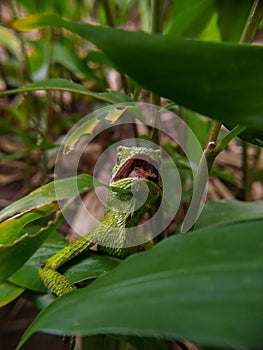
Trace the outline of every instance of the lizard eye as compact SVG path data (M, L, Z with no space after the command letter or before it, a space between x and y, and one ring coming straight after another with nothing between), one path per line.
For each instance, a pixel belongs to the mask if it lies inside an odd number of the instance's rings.
M118 152L116 159L117 166L118 164L119 166L122 158L122 155L119 153Z

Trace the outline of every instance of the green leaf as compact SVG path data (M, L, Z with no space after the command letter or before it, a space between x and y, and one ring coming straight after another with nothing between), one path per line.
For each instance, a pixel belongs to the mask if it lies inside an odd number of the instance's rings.
M90 175L86 174L82 174L74 177L63 179L48 183L15 202L0 212L0 283L4 281L26 262L55 229L58 224L58 219L50 223L45 227L32 227L32 231L28 231L23 230L28 224L41 218L45 217L58 210L58 206L57 201L63 199L72 198L92 188L96 185L107 186L99 182Z
M64 247L68 243L64 240L54 240L54 238L49 238L22 267L13 274L8 280L14 284L30 290L42 293L48 292L39 277L38 272L41 263L45 261L49 257L56 253Z
M19 40L15 34L16 33L14 33L0 25L0 44L3 48L4 47L10 51L16 58L20 60L21 58L21 46Z
M177 235L163 241L150 251L131 256L110 272L98 279L89 286L67 294L56 300L40 313L24 335L18 347L18 350L33 333L39 331L60 334L71 334L92 335L96 334L129 335L185 339L205 345L238 348L258 348L262 346L263 338L262 332L263 322L263 249L262 220L259 220L198 230L192 233Z
M45 207L39 208L35 210L31 210L30 212L18 215L0 224L0 283L2 283L27 261L55 229L58 225L60 221L58 215L55 220L50 222L44 227L34 226L24 229L29 223L42 217L49 215L58 207L50 204Z
M72 198L91 189L95 186L107 186L101 183L94 178L88 174L81 174L77 176L54 181L47 184L35 190L28 195L18 200L7 207L0 212L0 222L9 217L17 213L21 213L59 200L68 198Z
M64 42L64 44L58 43L53 43L52 46L52 61L58 63L59 63L71 71L76 77L76 75L83 79L83 75L85 77L91 77L91 72L87 65L85 64L84 60L79 57L75 52L73 47L67 47ZM88 92L86 89L85 90Z
M207 137L209 129L211 122L211 120L199 114L187 109L184 109L183 112L184 119L190 129L194 134L197 138L202 148L204 148L207 141ZM191 145L192 139L193 138L185 136L188 143L188 148L192 147L193 149L193 145Z
M66 240L59 240L52 238L43 244L29 260L13 275L9 279L9 281L24 288L38 292L47 292L47 291L38 275L38 270L41 263L51 256L55 254L69 244ZM70 280L73 283L77 283L89 279L95 278L110 270L119 264L119 260L109 256L100 255L93 252L83 254L79 257L64 265L60 270L66 278Z
M190 0L178 1L174 0L172 3L172 21L166 34L177 37L192 37L197 36L206 25L211 17L213 13L214 9L214 2L211 0Z
M168 98L183 106L227 123L242 124L255 128L263 128L263 71L262 67L263 55L263 47L244 44L201 42L183 39L176 39L155 34L147 34L139 32L130 32L117 29L91 25L69 21L55 16L43 16L39 15L19 19L11 24L18 30L30 30L45 26L63 27L87 40L92 42L107 55L112 62L118 66L120 70L128 74L135 80L161 96Z
M238 138L246 142L250 143L259 147L263 147L263 134L261 129L255 130L257 129L249 129L249 128L245 130L238 135ZM228 127L228 125L224 125L227 127ZM229 128L230 130L233 128Z
M0 284L0 307L2 307L6 305L14 300L24 292L24 289L20 287L18 287L10 283L6 283L8 282Z
M37 308L41 310L42 309L46 308L50 303L56 299L56 296L53 294L47 293L49 294L41 294L34 292L30 290L25 290L24 294L23 296L28 300L29 300L36 305Z
M126 110L130 108L134 108L133 104L130 106L120 106L114 107L110 109L103 109L101 113L96 113L96 116L87 120L72 132L72 133L67 139L65 143L65 153L68 153L73 150L76 146L81 136L88 134L92 134L99 123L107 121L111 124L115 122L124 114Z
M234 200L222 200L218 201L212 201L207 203L204 207L202 212L195 225L195 229L203 228L211 226L215 226L225 224L244 221L259 219L263 219L263 201L251 202L246 202Z
M8 90L0 92L0 97L14 94L32 91L41 90L57 90L68 91L85 95L106 102L115 104L113 103L129 102L130 98L126 95L120 92L115 91L100 93L93 92L84 88L82 85L69 81L65 79L54 78L52 79L44 80L35 82L21 87L16 89Z
M218 26L218 16L217 12L214 12L212 16L204 29L197 38L203 41L212 41L217 42L221 41L221 35Z
M233 0L215 0L216 6L219 15L218 22L222 37L223 41L234 41L238 42L241 36L253 3L253 0L245 0L241 1Z
M109 271L114 268L121 262L117 259L109 256L101 255L91 252L89 252L85 257L85 254L77 258L76 261L69 264L62 269L63 275L73 283L77 283L89 279L96 278L101 275Z
M38 208L33 208L27 212L18 214L15 216L5 221L0 224L0 234L1 232L0 241L0 247L14 243L15 241L19 239L24 235L23 228L30 223L41 218L48 216L54 212L58 209L58 205L54 203L49 204L44 206L38 206Z

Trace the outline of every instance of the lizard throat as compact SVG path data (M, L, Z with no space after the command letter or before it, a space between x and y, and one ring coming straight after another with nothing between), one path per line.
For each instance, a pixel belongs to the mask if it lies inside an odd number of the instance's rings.
M141 178L149 180L159 185L159 177L158 166L156 162L152 161L150 162L147 157L143 156L139 156L141 157L139 158L134 157L130 159L122 166L114 177L113 182L123 179L128 178Z

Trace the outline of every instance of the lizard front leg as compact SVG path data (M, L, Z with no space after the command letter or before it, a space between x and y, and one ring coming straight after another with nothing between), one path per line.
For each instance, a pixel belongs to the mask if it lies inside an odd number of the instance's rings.
M94 244L90 239L85 236L81 237L64 248L56 254L52 256L44 262L41 266L39 270L39 275L41 279L47 288L52 292L58 296L73 290L77 288L61 274L56 270L65 263L69 261L94 245Z

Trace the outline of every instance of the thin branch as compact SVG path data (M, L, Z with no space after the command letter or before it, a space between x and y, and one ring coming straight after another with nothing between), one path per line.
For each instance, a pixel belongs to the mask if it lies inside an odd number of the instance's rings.
M154 33L162 33L163 21L163 7L164 3L163 0L151 0L151 32ZM153 142L159 145L160 143L160 133L159 129L160 125L160 118L159 113L154 113L154 115L155 127L153 131L152 138ZM157 105L159 106L161 102L160 96L154 93L154 92L150 92L150 103L153 105Z
M261 20L263 16L263 1L261 0L255 0L253 4L249 15L247 21L240 39L240 43L243 43L252 42Z
M112 27L116 26L115 25L114 21L114 17L112 13L109 0L102 0L102 2L104 9L107 21L107 24ZM120 73L121 82L124 93L127 94L129 93L127 78L126 78L125 74L120 72L119 75Z

